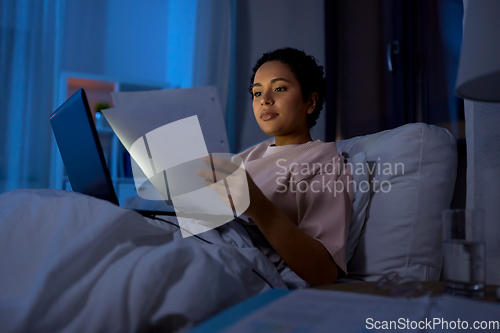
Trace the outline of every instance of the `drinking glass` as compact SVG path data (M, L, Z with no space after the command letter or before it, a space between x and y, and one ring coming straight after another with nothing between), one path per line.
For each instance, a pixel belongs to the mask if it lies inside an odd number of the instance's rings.
M485 296L486 273L486 248L484 238L482 215L481 210L463 209L456 210L445 210L442 215L443 223L444 269L445 289L447 293L466 296L476 298L481 298Z

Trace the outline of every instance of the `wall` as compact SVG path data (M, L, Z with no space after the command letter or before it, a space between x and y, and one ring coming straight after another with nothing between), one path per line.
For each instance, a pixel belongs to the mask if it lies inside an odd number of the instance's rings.
M120 76L127 72L127 77L155 81L165 81L167 54L168 10L168 0L133 1L113 0L107 0L108 5L106 26L105 67L105 75Z
M130 0L109 0L105 1L93 0L88 0L84 2L70 1L64 1L63 16L63 40L61 48L61 70L106 75L111 77L150 81L166 82L167 78L169 4L169 0L154 0L141 2Z
M266 134L261 131L254 117L251 102L251 98L248 89L252 68L257 59L264 53L282 47L292 47L301 49L317 58L320 64L325 65L324 38L324 0L318 0L305 1L299 0L239 0L237 4L237 57L236 72L237 86L234 93L236 94L237 122L236 136L237 135L236 151L240 151L254 144L269 138ZM324 139L324 111L312 131L313 139L317 138Z
M195 39L197 8L197 0L186 0L180 1L170 0L168 8L168 18L167 63L166 76L168 81L172 87L179 87L183 88L192 86Z
M61 61L59 67L61 71L71 71L98 74L103 74L105 71L105 63L104 59L106 40L107 5L106 1L92 0L82 2L76 1L61 1L62 11L61 19L62 21L62 39L60 47Z

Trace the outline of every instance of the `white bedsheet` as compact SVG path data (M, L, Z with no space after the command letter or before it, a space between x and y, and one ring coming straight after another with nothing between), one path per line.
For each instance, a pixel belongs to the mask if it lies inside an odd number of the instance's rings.
M233 222L199 235L215 244L207 244L193 237L182 238L178 229L163 222L146 219L134 212L122 209L107 202L71 192L51 190L17 190L0 195L0 326L2 332L23 332L27 331L46 332L133 332L157 328L167 332L189 327L238 302L270 288L266 282L251 270L254 269L277 288L285 288L285 284L270 261L257 249L252 246L248 236L241 226Z

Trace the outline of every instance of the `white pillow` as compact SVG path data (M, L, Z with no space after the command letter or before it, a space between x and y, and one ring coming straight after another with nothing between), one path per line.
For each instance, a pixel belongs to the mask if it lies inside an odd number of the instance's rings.
M346 258L346 263L348 264L352 257L359 240L366 216L366 209L368 205L370 197L369 179L369 175L366 171L366 155L364 152L360 152L351 158L347 158L348 162L351 167L353 178L354 199L348 235L345 252Z
M368 205L366 221L353 256L348 265L348 277L370 281L375 281L387 272L393 271L423 281L439 280L442 262L441 227L441 214L443 209L449 208L453 193L457 167L456 139L445 129L435 126L418 123L404 125L395 129L337 142L338 152L348 156L354 156L360 152L365 152L367 161L371 171L370 178L371 198Z

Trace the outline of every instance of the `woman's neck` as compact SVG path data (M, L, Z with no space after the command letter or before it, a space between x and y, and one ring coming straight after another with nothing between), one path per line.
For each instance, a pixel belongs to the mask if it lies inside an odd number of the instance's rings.
M312 139L309 132L307 133L302 134L304 135L296 136L297 135L291 136L276 136L275 139L275 145L277 146L281 146L293 144L302 144L307 142L312 141Z

